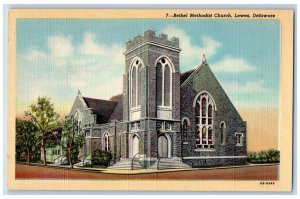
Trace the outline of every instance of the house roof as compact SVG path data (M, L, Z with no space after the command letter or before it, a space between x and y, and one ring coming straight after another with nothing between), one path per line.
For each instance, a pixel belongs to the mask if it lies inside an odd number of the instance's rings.
M114 96L109 99L112 101L118 102L117 103L117 104L112 114L111 115L109 120L116 120L120 121L123 120L123 94L119 94L119 95Z
M92 108L93 113L97 115L97 123L100 124L108 123L111 116L114 111L116 106L117 106L118 102L109 100L104 100L92 98L84 97L83 98L88 108Z

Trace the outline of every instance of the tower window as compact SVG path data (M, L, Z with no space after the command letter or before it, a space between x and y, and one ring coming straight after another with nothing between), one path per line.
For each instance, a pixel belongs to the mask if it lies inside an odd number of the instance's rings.
M172 68L170 63L167 59L163 57L157 62L156 69L156 98L157 106L159 106L170 107L172 103Z
M135 60L132 65L131 67L130 76L130 104L132 108L140 106L141 87L141 70L142 62L139 60Z

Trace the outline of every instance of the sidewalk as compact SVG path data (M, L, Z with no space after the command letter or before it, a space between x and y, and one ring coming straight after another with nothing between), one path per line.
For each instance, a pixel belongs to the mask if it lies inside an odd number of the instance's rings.
M100 168L86 167L80 167L76 166L72 169L67 165L59 165L49 164L46 166L41 165L37 164L31 164L33 165L43 167L60 168L70 170L92 172L100 173L115 174L126 174L131 175L138 174L153 173L174 172L186 171L205 170L216 170L225 169L240 168L251 167L268 166L281 165L278 163L273 163L269 164L250 164L244 165L224 166L217 167L201 168L195 168L175 169L162 169L164 170L148 169L129 170L115 169Z

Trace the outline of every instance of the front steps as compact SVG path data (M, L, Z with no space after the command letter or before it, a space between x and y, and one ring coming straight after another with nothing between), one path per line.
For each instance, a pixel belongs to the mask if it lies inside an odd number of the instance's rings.
M122 158L121 160L117 162L113 165L107 168L112 169L118 169L131 170L142 169L141 165L140 164L138 159L135 159L132 165L132 159L130 158Z
M182 162L181 159L175 158L161 158L159 162L157 161L148 168L151 169L157 169L161 170L166 169L183 169L190 168L192 167ZM142 169L142 167L138 159L135 159L132 167L132 159L130 158L124 158L117 162L113 165L107 168L112 169L116 169L133 170ZM159 168L156 166L159 165Z
M150 169L157 169L161 170L166 169L181 169L190 168L192 167L182 162L180 159L176 158L161 158L159 162L159 164L157 160L152 166L151 164Z

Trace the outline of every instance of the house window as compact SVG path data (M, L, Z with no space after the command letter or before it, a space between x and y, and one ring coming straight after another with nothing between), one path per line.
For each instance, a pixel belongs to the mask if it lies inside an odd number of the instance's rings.
M183 119L182 126L182 131L183 143L187 143L188 141L188 129L189 123L187 118L185 119Z
M103 137L103 150L105 151L109 151L110 149L109 136L108 132L106 132Z
M215 105L213 100L209 94L205 92L196 97L195 106L195 123L196 127L195 128L196 130L195 135L196 149L213 149L214 147L214 132L213 127L214 113Z
M243 146L243 136L244 138L243 133L235 133L236 141L236 146Z
M170 107L171 107L172 101L172 70L170 62L167 60L168 59L164 57L158 60L156 67L156 96L157 106Z
M140 60L136 59L133 63L131 67L130 76L130 95L131 103L130 103L132 108L140 106L141 87L141 69L142 63Z
M221 133L220 134L221 140L221 144L223 144L223 146L226 142L226 133L225 135L226 126L225 122L221 122L220 127Z

